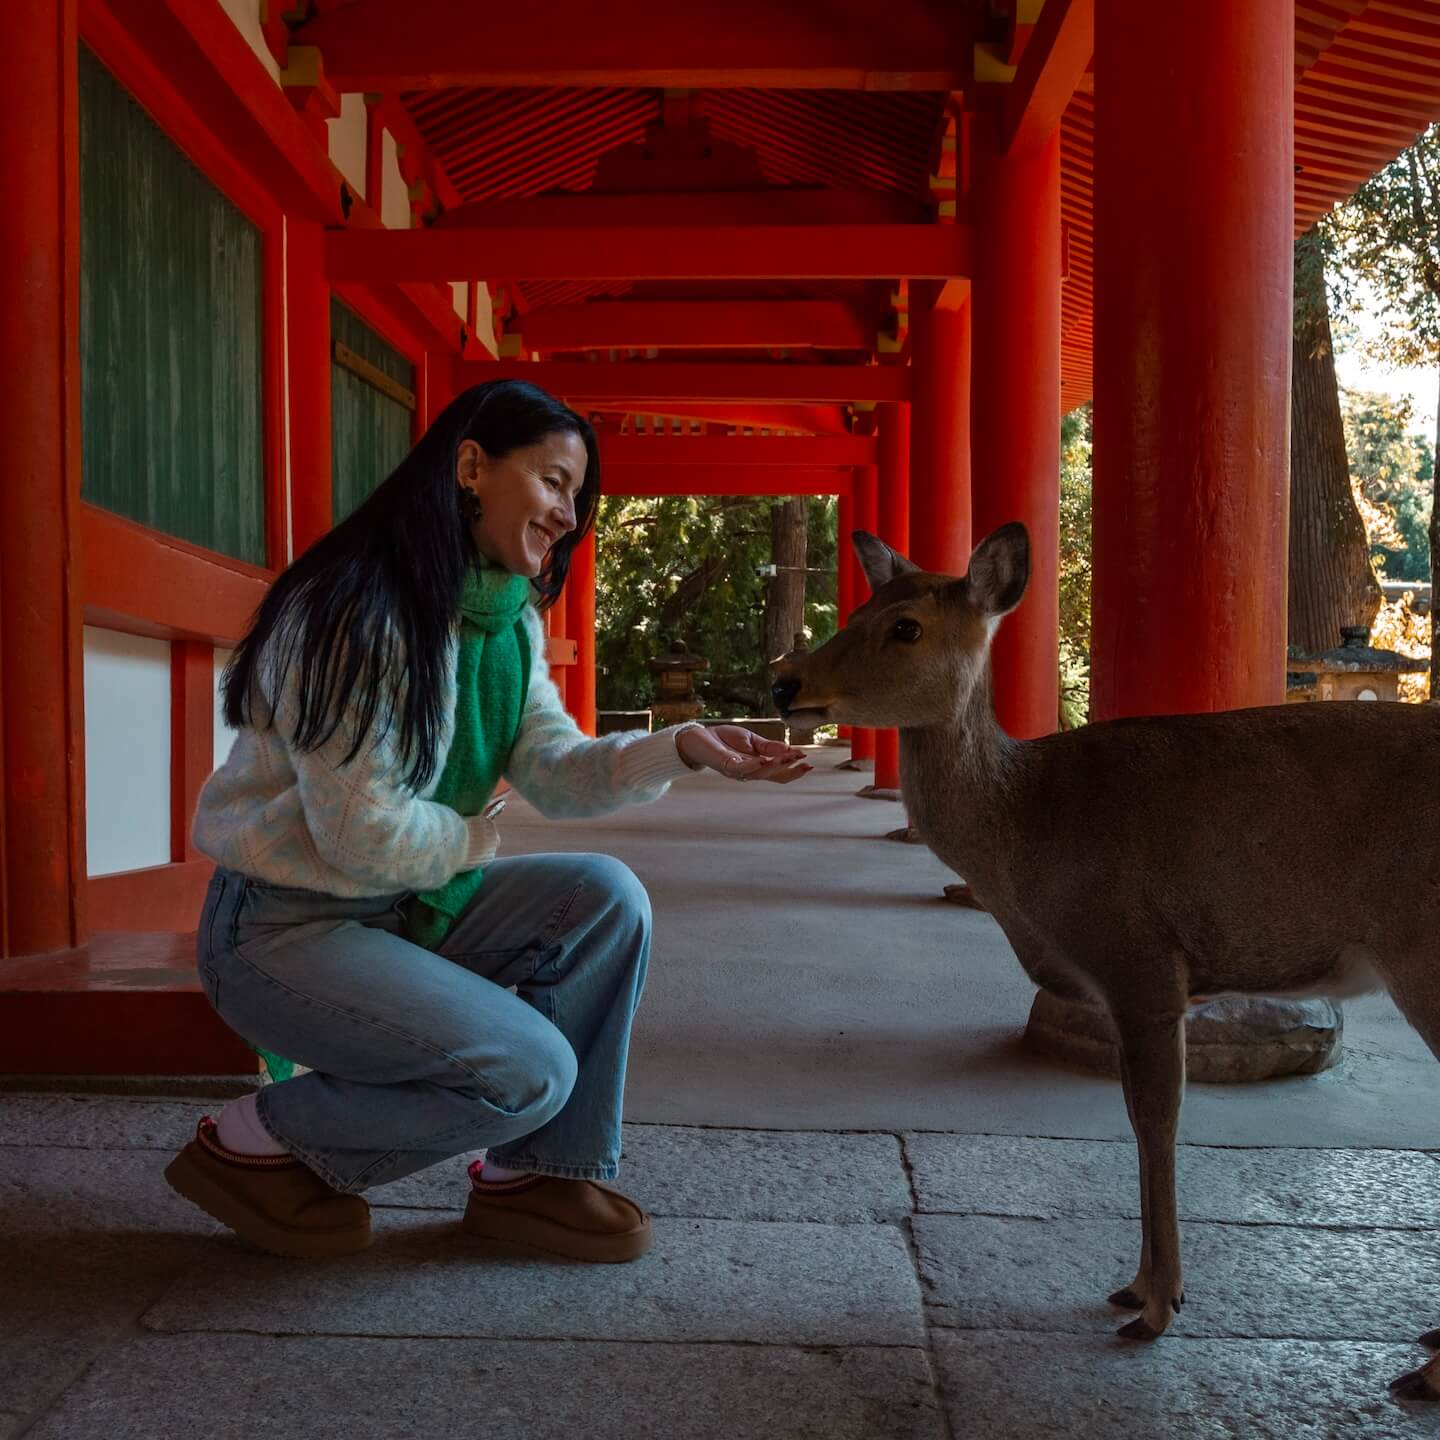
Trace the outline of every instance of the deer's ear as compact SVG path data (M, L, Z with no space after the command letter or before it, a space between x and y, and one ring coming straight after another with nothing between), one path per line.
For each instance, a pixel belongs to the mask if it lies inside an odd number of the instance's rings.
M971 600L985 613L996 616L1006 615L1019 604L1027 585L1030 565L1030 550L1027 531L1022 523L1012 522L992 532L973 552L967 577L967 584Z
M854 530L851 537L854 549L873 592L878 590L892 579L901 574L917 571L919 567L874 535L862 530Z

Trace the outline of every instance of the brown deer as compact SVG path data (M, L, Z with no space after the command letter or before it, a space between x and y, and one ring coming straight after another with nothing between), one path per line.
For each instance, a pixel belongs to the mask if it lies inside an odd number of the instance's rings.
M1124 1092L1139 1151L1142 1235L1139 1271L1110 1303L1142 1312L1119 1332L1136 1341L1158 1338L1184 1301L1176 1199L1175 1143L1184 1082L1184 1015L1191 999L1224 993L1347 996L1384 986L1433 1051L1440 1055L1440 708L1391 703L1286 705L1222 713L1115 720L1025 742L1007 737L993 715L989 652L995 628L1021 602L1030 569L1025 527L1009 523L977 546L964 579L926 573L872 535L857 531L852 540L874 592L841 632L815 652L776 661L774 695L782 713L810 726L833 722L900 729L902 790L913 823L933 853L967 880L1000 925L1029 977L1061 995L1104 1005L1117 1034ZM1403 800L1412 816L1418 891L1404 906L1394 904L1393 856L1373 832L1374 809ZM1440 1399L1440 1354L1390 1387L1408 1399ZM1440 1329L1421 1339L1440 1350Z

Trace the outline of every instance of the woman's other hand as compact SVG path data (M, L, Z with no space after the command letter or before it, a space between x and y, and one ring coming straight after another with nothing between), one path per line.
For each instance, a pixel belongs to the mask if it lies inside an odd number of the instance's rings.
M805 759L804 752L781 742L765 739L742 726L723 725L711 728L697 727L685 730L677 736L677 749L682 759L693 768L709 768L729 779L739 781L766 780L787 784L814 769Z

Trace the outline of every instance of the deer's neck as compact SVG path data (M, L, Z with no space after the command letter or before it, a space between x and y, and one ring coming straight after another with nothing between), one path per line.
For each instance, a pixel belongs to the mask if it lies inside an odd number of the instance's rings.
M1008 795L1017 778L1025 749L1024 742L1013 740L1001 729L995 717L989 664L967 700L947 724L900 730L903 790L910 817L927 844L948 863L971 863L970 855L995 841L997 825L1009 811Z

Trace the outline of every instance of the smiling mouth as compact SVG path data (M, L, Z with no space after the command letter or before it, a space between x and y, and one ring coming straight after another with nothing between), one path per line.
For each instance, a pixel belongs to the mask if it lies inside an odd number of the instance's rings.
M540 534L547 548L551 546L555 543L555 537L549 530L535 522L531 522L531 528Z

